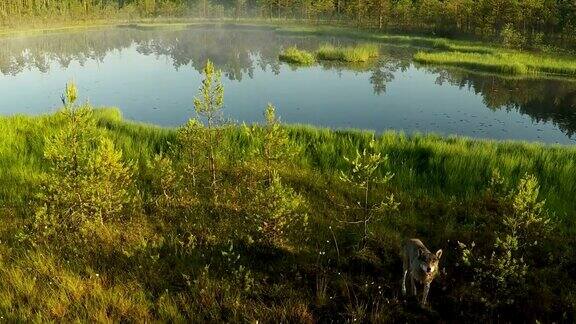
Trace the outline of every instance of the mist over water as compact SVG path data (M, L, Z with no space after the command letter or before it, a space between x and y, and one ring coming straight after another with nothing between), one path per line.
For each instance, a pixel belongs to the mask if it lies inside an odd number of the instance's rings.
M192 101L201 83L200 70L209 58L223 71L226 116L237 121L249 123L263 121L262 112L269 101L277 106L279 114L284 122L310 124L335 128L356 128L383 131L390 129L412 132L432 132L448 135L454 134L480 138L513 139L569 144L576 142L576 82L561 80L518 80L489 75L415 65L411 60L415 49L383 45L381 59L368 64L354 65L323 64L300 68L279 62L277 58L281 48L292 45L313 50L323 43L350 44L356 41L343 38L287 35L264 29L195 27L181 30L140 30L132 28L110 28L63 34L50 34L32 37L0 39L0 114L37 114L55 111L60 105L60 96L66 82L72 79L79 85L81 99L98 106L115 106L120 108L127 119L167 126L178 126L194 115Z

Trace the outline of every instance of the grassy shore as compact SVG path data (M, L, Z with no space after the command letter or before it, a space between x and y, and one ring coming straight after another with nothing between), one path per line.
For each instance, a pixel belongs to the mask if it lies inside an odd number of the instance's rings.
M454 40L439 38L403 35L391 35L365 31L333 27L280 27L277 32L293 34L314 35L325 35L345 37L379 43L425 47L435 51L420 51L413 57L417 62L436 65L447 65L465 68L473 71L499 73L513 75L540 76L553 76L576 77L576 57L569 55L556 55L534 51L526 51L506 49L497 45L478 42ZM334 50L327 50L326 53L333 54ZM326 55L330 57L335 55Z
M526 172L534 174L542 181L542 194L561 219L571 222L573 217L571 194L576 191L576 147L505 141L476 140L463 137L445 137L434 135L407 135L395 132L386 132L377 139L383 154L390 154L392 167L397 170L394 183L404 190L424 195L449 197L455 195L463 198L475 196L483 189L494 169L499 169L503 176L515 183ZM0 117L0 127L4 140L0 148L2 158L0 202L24 202L28 191L26 183L33 184L39 173L43 170L42 153L44 137L53 132L54 121L52 116L36 117L15 116L11 117ZM299 162L302 167L312 168L328 176L336 176L345 163L344 157L353 154L356 148L365 146L374 133L365 131L334 131L307 126L286 126L294 141L306 149ZM128 160L149 161L156 152L168 151L169 143L174 141L176 130L122 121L117 109L98 110L99 122L122 148ZM228 132L226 144L232 148L236 157L248 149L242 146L242 142L233 143L240 135L240 129Z
M418 52L414 57L416 62L439 65L444 65L460 67L471 70L516 75L547 75L572 77L576 76L576 60L561 58L556 58L534 54L530 54L513 52L504 52L487 54L477 53L470 53L456 51L452 52Z
M93 158L86 169L101 174L91 164L105 163L104 176L111 167L132 175L135 199L129 200L129 215L96 222L92 239L69 246L69 233L59 232L47 237L37 225L46 211L39 203L46 193L46 180L65 172L67 147L54 147L52 139L75 129L64 114L0 117L0 215L3 225L0 231L0 313L6 320L75 321L283 321L294 322L341 321L423 321L467 319L472 320L545 318L568 321L575 312L571 292L576 283L562 270L576 260L575 250L556 246L573 246L576 148L514 142L499 142L430 135L406 135L392 131L375 137L368 131L336 131L296 125L283 126L295 155L273 164L283 186L270 197L262 185L266 167L257 148L273 136L256 128L225 126L215 151L219 167L218 201L216 205L201 168L191 171L181 140L182 131L124 121L117 109L102 109L92 112L95 129L89 132L112 141L118 155L102 149L99 140L87 151ZM520 285L496 266L502 259L471 259L471 255L500 255L493 243L507 227L502 221L526 198L530 203L523 212L532 212L532 202L543 201L556 229L552 237L541 234L538 247L522 248L522 262L532 266ZM420 309L412 299L399 297L401 270L398 251L404 237L420 237L432 249L443 248L442 273L431 288L431 309ZM365 198L355 187L342 181L341 174L349 169L348 158L366 149L388 156L388 162L376 169L376 178L395 173L388 185L374 185L370 193L371 202L393 194L399 207L370 221L367 228L357 222L365 213L355 205ZM249 225L263 213L283 215L292 210L306 216L306 227L282 227L282 231L267 232L282 240L268 241L257 235L263 228ZM491 279L477 276L467 262L477 262L489 274L502 276L508 285L494 290ZM536 176L540 186L533 199L522 197L522 183L526 173ZM101 188L96 177L82 184L90 190ZM483 302L506 297L516 299L515 304ZM476 246L465 254L458 242ZM200 159L207 153L193 148L194 157ZM55 190L68 183L57 181ZM106 185L107 191L123 189ZM497 168L501 178L491 176ZM84 202L79 207L97 203Z

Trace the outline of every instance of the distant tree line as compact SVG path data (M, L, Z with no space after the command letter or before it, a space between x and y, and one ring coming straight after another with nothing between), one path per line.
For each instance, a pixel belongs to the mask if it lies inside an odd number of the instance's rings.
M1 0L0 5L0 24L9 24L25 19L62 17L67 19L100 18L115 16L146 17L169 16L213 17L255 17L336 21L364 27L405 31L417 31L482 35L500 35L502 31L514 31L524 35L553 34L573 35L576 30L576 1L570 0Z

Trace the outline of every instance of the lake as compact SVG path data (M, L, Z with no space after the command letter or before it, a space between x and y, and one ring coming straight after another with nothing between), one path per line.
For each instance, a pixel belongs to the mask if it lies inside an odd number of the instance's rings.
M73 80L77 83L82 101L88 101L94 105L119 107L127 119L165 126L181 125L194 114L192 101L201 83L201 70L206 60L211 59L222 72L225 91L225 116L240 123L260 122L267 103L274 103L283 122L319 125L323 127L369 129L379 132L387 130L469 136L477 138L524 140L566 144L576 144L576 81L550 79L514 79L453 69L424 66L413 63L411 58L417 49L409 47L382 45L380 59L365 64L347 65L322 63L311 67L296 67L278 61L278 55L282 48L293 45L312 50L324 43L354 44L356 40L334 37L302 36L279 33L267 28L197 26L177 29L114 27L67 33L48 33L38 36L2 38L0 42L0 114L38 114L56 111L61 104L60 96L67 82Z

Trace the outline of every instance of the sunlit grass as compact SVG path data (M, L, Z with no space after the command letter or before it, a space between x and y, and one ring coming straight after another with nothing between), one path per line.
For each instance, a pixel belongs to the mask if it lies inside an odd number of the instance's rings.
M505 142L469 139L462 137L443 137L435 135L407 135L395 132L388 132L378 139L383 153L389 154L392 167L397 174L393 182L404 190L433 196L440 195L474 196L484 187L494 169L498 168L512 184L527 172L535 174L541 180L543 197L547 199L548 205L560 215L572 215L571 198L576 189L576 148L510 141ZM0 148L0 203L22 203L32 195L39 176L45 168L42 152L45 137L59 130L59 119L53 115L36 117L17 116L0 118L0 130L2 138ZM366 146L373 133L364 131L336 131L308 126L291 125L287 127L293 140L305 150L298 163L304 167L311 167L323 174L332 176L338 173L345 164L344 156L351 156L356 148ZM176 133L174 129L123 121L118 110L104 109L95 112L102 130L114 140L116 147L123 150L125 159L144 166L155 154L169 151L170 143L174 143ZM239 128L228 128L221 144L228 149L231 158L241 159L245 152L250 150L245 137Z
M379 56L379 49L377 45L373 44L364 44L356 46L342 47L343 48L338 47L328 44L324 44L316 51L316 55L319 60L339 61L351 63L365 62L371 59Z
M253 182L246 171L258 172L259 162L248 157L261 145L261 139L247 133L245 127L225 126L217 147L227 154L222 167L222 192L230 192L234 203L216 210L210 205L193 205L184 215L179 205L166 209L166 215L155 208L158 196L171 195L170 186L154 183L152 173L162 173L153 162L157 153L171 156L175 163L182 162L175 129L125 121L117 109L94 110L97 130L114 142L114 147L122 151L123 162L130 166L146 207L143 215L136 214L124 225L108 221L96 244L88 242L78 257L62 254L57 248L67 233L46 244L34 240L29 227L34 224L35 198L42 189L38 178L49 170L43 155L46 138L63 130L65 123L62 114L0 117L0 279L0 313L7 322L207 322L312 322L318 316L312 292L317 287L315 281L294 280L290 270L296 267L312 279L325 274L316 269L319 251L342 263L329 268L341 273L347 285L362 286L370 276L348 271L363 257L353 249L362 240L356 227L341 222L342 217L352 220L354 211L349 208L356 200L357 191L338 178L349 166L345 159L368 147L375 133L356 130L335 130L302 125L283 125L292 144L300 149L294 160L280 161L275 169L282 177L282 181L305 198L310 208L309 231L292 231L300 240L298 245L261 246L237 234L249 215L237 208L254 203L243 190ZM417 234L433 247L444 247L447 241L475 241L478 246L489 243L479 232L492 230L483 226L487 212L473 210L493 207L484 197L493 170L497 169L508 184L515 185L526 173L535 174L541 186L539 199L546 199L546 209L553 213L560 244L565 244L575 231L573 194L576 190L576 147L532 143L477 140L461 137L387 132L376 136L374 150L389 156L390 168L395 174L388 187L373 187L371 193L376 195L394 193L402 204L399 211L381 218L371 226L370 247L383 256L376 266L381 272L398 273L397 250L404 237ZM335 309L345 309L349 305L346 298L322 301ZM399 302L380 312L400 316L407 312ZM385 285L384 294L395 294L394 278L380 278ZM436 301L442 298L458 300L459 292L435 292ZM453 274L458 254L454 253L443 262ZM137 242L134 250L117 249L118 242ZM327 277L328 291L335 291L342 282ZM372 301L373 293L359 291L362 302ZM243 278L254 279L249 290L243 290ZM240 261L223 257L233 248ZM250 269L250 276L239 278L240 269ZM453 285L468 287L463 279L457 279ZM339 242L340 251L331 247L332 240ZM375 172L383 175L389 170L381 167ZM454 301L450 307L466 307Z
M315 64L316 60L313 54L304 50L299 49L296 47L289 47L281 52L278 58L282 61L293 64L306 65L310 65Z
M576 61L562 58L557 58L535 54L512 52L502 52L491 54L456 52L421 52L415 53L414 60L420 63L454 66L475 70L515 75L527 75L548 74L566 76L576 76Z

